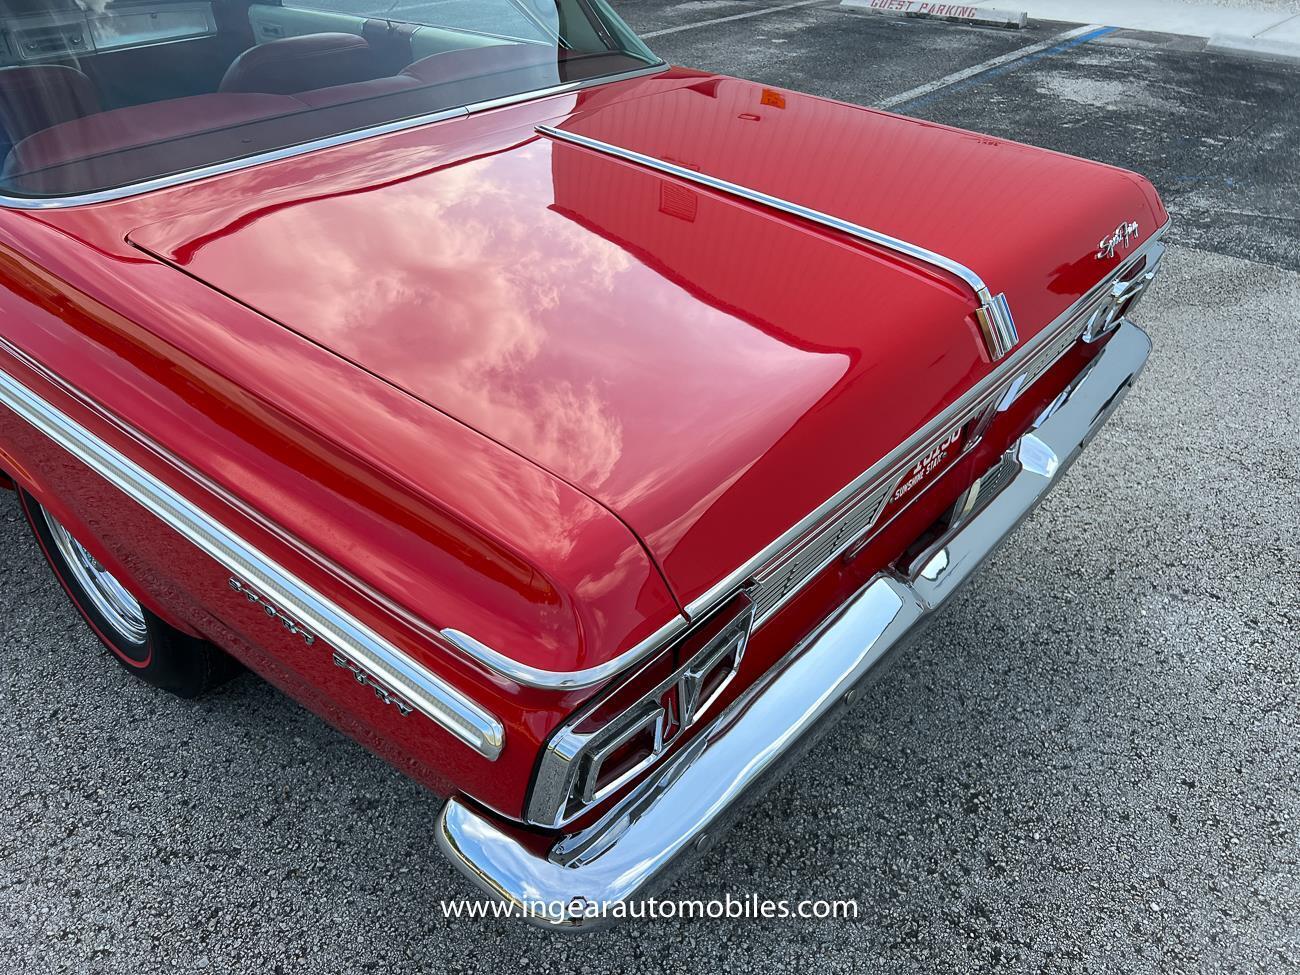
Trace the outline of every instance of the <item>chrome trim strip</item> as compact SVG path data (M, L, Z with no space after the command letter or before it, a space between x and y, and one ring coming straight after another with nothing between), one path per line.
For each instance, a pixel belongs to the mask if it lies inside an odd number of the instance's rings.
M625 148L547 125L538 125L535 131L548 137L628 161L716 191L741 198L827 227L916 260L955 276L970 288L980 305L977 314L990 356L995 361L1001 359L1018 340L1014 319L1004 294L994 295L977 273L957 261L918 245L799 204Z
M487 646L464 632L454 629L444 629L440 631L443 637L463 653L492 670L524 686L550 690L578 689L595 685L626 669L642 658L663 647L686 630L689 621L679 614L649 637L605 663L578 671L551 671L522 664Z
M158 444L105 410L79 390L1 335L0 350L9 355L108 425L206 492L238 512L308 560L322 566L349 587L360 593L408 626L437 643L444 637L443 632L378 590L291 535L264 514ZM671 629L671 623L643 642L654 640ZM462 648L446 640L447 653L458 653ZM489 659L470 658L492 670Z
M1020 341L1008 300L1004 293L987 300L980 294L981 306L977 309L976 314L991 359L995 362L1002 358Z
M538 925L573 927L603 923L600 908L648 896L674 871L686 867L690 854L704 848L768 775L799 754L798 744L828 723L853 697L883 657L918 632L921 624L961 589L974 571L1059 482L1066 469L1115 410L1144 367L1152 345L1140 328L1126 322L1032 430L1007 452L1017 472L987 505L950 535L913 576L878 575L757 684L592 825L557 840L547 852L537 850L536 836L474 810L467 802L454 797L444 807L438 823L438 844L456 867L480 889L512 905L518 915Z
M1011 382L1039 350L1050 342L1105 291L1113 277L1122 273L1133 262L1140 259L1156 246L1170 226L1168 222L1158 230L1126 261L1065 311L1051 324L1021 346L1015 353L912 436L742 565L737 568L685 607L687 615L693 619L711 609L734 592L750 577L818 527L829 517L907 458L924 450L928 442L940 434L962 415L977 410L1002 393L1004 384Z
M17 210L58 209L113 201L173 186L234 172L316 151L349 144L373 137L402 131L510 105L666 71L669 65L662 63L648 67L483 101L411 118L393 121L304 143L108 189L55 197L18 197L0 192L0 206Z
M0 369L0 403L148 511L226 569L246 581L336 651L340 651L383 682L430 719L491 761L498 757L504 744L504 728L500 721L461 692L431 672L208 514L12 377Z

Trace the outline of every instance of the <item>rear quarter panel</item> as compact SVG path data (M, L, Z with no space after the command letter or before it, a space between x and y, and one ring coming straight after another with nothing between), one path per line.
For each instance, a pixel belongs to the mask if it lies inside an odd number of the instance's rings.
M579 668L610 631L624 630L628 640L643 639L678 613L663 581L629 531L593 502L484 438L180 274L112 243L103 246L20 213L0 210L0 369L194 502L505 722L506 750L492 763L418 713L403 717L333 664L327 647L307 647L229 588L229 573L6 409L0 409L0 463L136 587L160 616L220 644L282 689L440 794L464 790L505 815L518 815L538 744L586 693L530 691L456 655L438 636L437 626L456 624L543 666Z

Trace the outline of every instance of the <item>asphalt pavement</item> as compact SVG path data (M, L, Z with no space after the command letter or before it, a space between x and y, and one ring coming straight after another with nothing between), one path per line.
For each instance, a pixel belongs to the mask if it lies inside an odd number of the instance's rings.
M1300 552L1300 174L1300 67L1213 56L1186 39L1114 31L1072 46L1056 45L901 103L894 110L1132 167L1153 177L1176 220L1164 274L1139 317L1156 342L1149 370L1110 425L1056 490L908 656L671 891L677 897L856 898L857 921L654 921L580 938L533 931L514 922L443 919L438 899L473 896L432 842L437 800L252 676L198 702L181 702L133 682L97 647L41 561L13 501L0 499L0 647L0 947L0 972L592 972L878 971L883 972L1281 972L1300 969ZM667 59L871 105L1069 30L1059 23L1015 33L801 6L692 27L783 3L629 1L615 4Z

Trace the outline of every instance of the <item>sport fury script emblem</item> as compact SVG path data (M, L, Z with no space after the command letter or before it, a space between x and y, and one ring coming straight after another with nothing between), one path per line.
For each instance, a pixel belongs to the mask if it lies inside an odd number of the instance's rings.
M1095 256L1098 260L1113 258L1118 250L1127 250L1139 233L1139 224L1135 221L1120 224L1113 233L1101 239L1098 250Z
M233 576L227 581L230 589L243 596L250 603L260 607L268 617L279 622L289 634L301 637L306 646L311 647L317 643L317 636L245 581ZM379 700L395 707L403 718L413 712L414 707L386 685L377 677L369 673L359 664L337 649L332 649L332 661L335 665L348 671L359 685L372 689Z

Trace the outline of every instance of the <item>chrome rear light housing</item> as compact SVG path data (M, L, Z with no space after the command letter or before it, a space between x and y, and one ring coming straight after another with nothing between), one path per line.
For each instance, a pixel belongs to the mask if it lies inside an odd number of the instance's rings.
M1160 243L1152 243L1136 259L1117 269L1094 288L1081 303L1081 309L1071 315L1067 323L1025 363L1023 371L1010 383L997 406L998 412L1005 412L1062 357L1081 342L1092 344L1111 334L1138 305L1157 274L1165 248Z
M1107 295L1089 316L1082 337L1084 342L1093 343L1108 334L1138 306L1145 292L1156 276L1164 248L1159 245L1140 261L1124 272L1122 276L1110 283Z
M532 824L553 828L564 826L623 787L655 764L686 731L711 712L739 671L754 622L754 604L746 595L739 595L687 633L671 651L686 659L648 689L624 701L620 699L635 678L620 683L589 703L553 733L542 754L527 805L526 820Z

